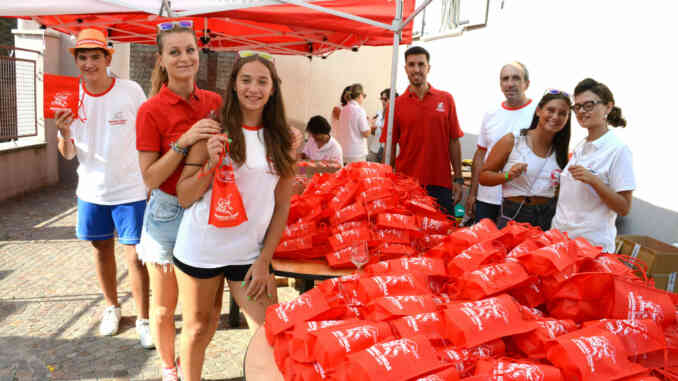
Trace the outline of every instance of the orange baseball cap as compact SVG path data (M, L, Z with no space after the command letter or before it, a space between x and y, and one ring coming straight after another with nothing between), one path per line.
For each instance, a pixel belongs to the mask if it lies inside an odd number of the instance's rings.
M97 48L102 49L106 51L111 55L114 53L114 49L108 46L105 35L101 30L95 29L84 29L80 31L77 38L75 47L69 49L70 53L75 55L75 49L90 49Z

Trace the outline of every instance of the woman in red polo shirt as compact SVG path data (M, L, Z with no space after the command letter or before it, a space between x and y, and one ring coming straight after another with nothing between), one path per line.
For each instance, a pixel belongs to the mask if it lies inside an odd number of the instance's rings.
M196 38L190 21L173 21L159 24L157 36L158 58L152 77L151 98L140 107L137 117L137 147L143 179L151 193L144 219L141 239L137 249L140 259L146 263L150 276L150 284L152 292L150 321L152 334L163 364L162 381L178 380L178 372L175 362L175 335L174 314L177 303L178 292L176 279L172 264L172 255L179 225L184 211L176 198L176 185L184 165L184 159L192 145L220 131L220 124L212 119L220 111L221 97L216 93L198 89L194 80L199 67L199 56Z
M247 316L250 329L255 329L264 323L266 308L277 301L275 280L270 271L272 256L286 225L295 176L291 132L287 125L278 76L271 55L254 52L241 52L231 74L224 96L222 123L224 130L231 139L226 157L221 162L220 155L225 152L227 138L223 135L215 135L192 146L186 162L205 164L204 170L193 166L186 166L177 185L177 192L180 203L187 207L180 226L174 251L174 261L182 306L181 361L185 381L196 381L200 379L206 349L217 327L219 309L214 309L215 304L219 307L226 279L231 294ZM233 164L234 180L240 193L247 220L230 227L217 227L207 223L212 212L230 211L233 204L228 197L221 199L214 211L211 210L213 169L224 162Z

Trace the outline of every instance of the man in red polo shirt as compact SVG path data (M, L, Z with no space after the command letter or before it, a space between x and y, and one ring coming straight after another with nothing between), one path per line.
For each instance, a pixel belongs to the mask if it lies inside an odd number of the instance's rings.
M393 147L399 143L400 154L395 158L395 149L391 149L391 163L395 163L395 169L418 180L426 189L429 195L435 198L448 215L453 215L454 205L461 200L463 181L461 174L461 149L459 138L464 135L459 126L455 105L452 95L447 92L433 88L427 81L427 75L430 70L430 53L422 47L416 46L408 49L405 53L405 68L410 84L406 92L396 99L392 139ZM386 109L384 125L385 129L381 136L380 142L386 142L389 112ZM455 176L453 183L450 167L451 162Z

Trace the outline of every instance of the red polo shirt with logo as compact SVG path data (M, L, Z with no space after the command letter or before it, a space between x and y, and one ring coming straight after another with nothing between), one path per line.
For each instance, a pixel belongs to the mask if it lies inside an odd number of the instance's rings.
M171 149L170 144L177 141L181 135L191 128L193 124L202 119L209 117L211 112L219 114L221 106L221 97L216 93L195 87L188 101L174 93L164 85L159 92L144 103L139 109L136 122L137 150L142 151L158 152L161 156ZM184 166L183 159L181 163L175 170L159 187L162 191L176 196L176 185Z
M400 147L400 152L396 159L395 164L396 171L401 172L418 180L422 186L431 185L452 188L452 182L449 145L450 140L462 137L463 133L459 126L454 99L450 93L435 89L429 83L429 89L422 100L408 87L407 91L396 99L393 135L393 148L397 142ZM380 140L383 144L387 140L388 108L385 113L384 128Z

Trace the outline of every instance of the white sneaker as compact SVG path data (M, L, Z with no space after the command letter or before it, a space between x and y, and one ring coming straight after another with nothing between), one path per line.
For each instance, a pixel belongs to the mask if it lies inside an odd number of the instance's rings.
M99 330L100 335L109 336L117 334L119 328L119 324L121 316L121 311L120 307L110 306L104 310L102 319L100 323Z
M173 368L163 368L162 371L162 381L178 381L181 379L178 377L177 368L175 367Z
M149 319L136 319L136 331L139 337L140 343L143 348L148 349L154 349L155 347L150 331Z

